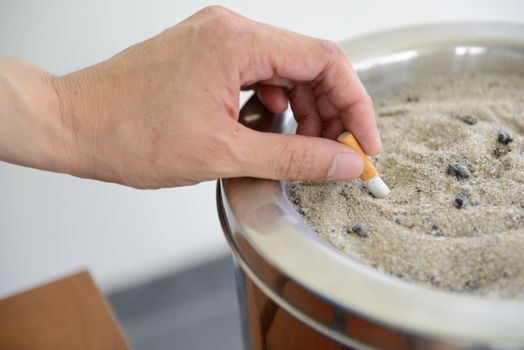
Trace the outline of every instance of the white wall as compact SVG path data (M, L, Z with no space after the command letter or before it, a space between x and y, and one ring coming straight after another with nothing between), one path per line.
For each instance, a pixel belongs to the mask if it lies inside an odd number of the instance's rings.
M222 236L215 210L214 183L205 183L194 187L153 191L139 191L119 186L38 171L0 163L0 297L34 285L77 269L87 267L104 290L111 290L152 278L164 272L178 269L226 252L227 246ZM64 73L99 61L178 22L209 2L203 1L54 0L42 1L0 0L0 55L22 56L55 73ZM222 4L254 19L308 34L337 40L369 32L407 24L460 20L479 20L524 22L524 1L420 1L328 1L231 1Z

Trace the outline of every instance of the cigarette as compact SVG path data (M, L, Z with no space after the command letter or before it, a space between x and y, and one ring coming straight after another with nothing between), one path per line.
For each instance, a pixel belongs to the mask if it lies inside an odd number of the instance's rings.
M387 197L391 190L388 187L380 177L376 169L370 161L367 155L363 151L361 147L356 139L352 133L348 132L344 132L336 139L340 142L351 148L357 152L362 158L364 163L364 168L360 176L360 178L365 184L369 192L375 197L381 199Z

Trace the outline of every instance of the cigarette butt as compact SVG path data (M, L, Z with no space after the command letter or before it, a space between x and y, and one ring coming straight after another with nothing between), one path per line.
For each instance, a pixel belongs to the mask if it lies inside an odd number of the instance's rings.
M377 198L385 198L390 192L390 190L383 180L379 177L378 172L362 149L358 142L352 133L348 132L344 132L336 139L340 142L351 148L355 151L362 157L364 164L364 168L359 178L364 181L369 191Z

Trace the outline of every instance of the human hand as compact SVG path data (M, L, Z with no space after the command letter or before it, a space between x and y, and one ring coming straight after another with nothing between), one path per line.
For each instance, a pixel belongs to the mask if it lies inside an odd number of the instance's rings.
M70 74L52 79L60 104L60 119L72 137L66 137L67 166L60 167L74 175L119 183L139 188L155 188L188 185L211 179L244 176L279 179L355 178L362 171L362 160L355 152L333 140L346 129L355 134L366 153L374 156L381 147L371 100L341 49L334 43L304 36L252 21L221 7L208 7L155 37L131 47L104 62ZM286 109L289 100L298 124L297 135L282 135L251 130L238 123L239 90L252 87L256 89L262 102L272 111L280 112Z

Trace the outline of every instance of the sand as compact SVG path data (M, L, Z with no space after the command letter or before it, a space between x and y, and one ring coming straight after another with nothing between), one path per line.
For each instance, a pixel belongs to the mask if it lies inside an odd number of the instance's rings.
M524 75L482 75L434 76L406 86L385 97L374 101L383 145L382 153L372 159L382 178L393 190L387 199L375 199L366 190L360 180L334 182L324 181L293 182L288 188L288 196L304 219L322 238L351 257L391 275L444 290L500 298L524 298L524 146Z

